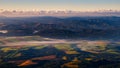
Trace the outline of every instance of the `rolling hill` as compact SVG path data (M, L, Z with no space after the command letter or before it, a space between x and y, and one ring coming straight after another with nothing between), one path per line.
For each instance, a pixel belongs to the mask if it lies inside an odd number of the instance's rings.
M105 39L118 39L120 38L119 34L120 36L120 17L73 17L65 18L49 17L23 17L19 18L21 17L17 17L15 18L1 18L0 21L1 27L0 25L0 30L7 30L7 33L0 33L1 36L23 36L34 35L38 35L46 37L57 38L79 38L96 39L102 39L100 38Z

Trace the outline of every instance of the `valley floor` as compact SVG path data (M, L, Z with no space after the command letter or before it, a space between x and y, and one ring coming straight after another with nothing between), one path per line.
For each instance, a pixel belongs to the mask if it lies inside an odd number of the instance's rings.
M14 68L33 68L31 67L38 68L109 68L113 66L117 66L115 67L118 68L120 67L120 42L118 41L115 42L106 40L93 40L95 41L87 40L73 40L57 39L45 38L38 36L22 36L20 37L1 37L0 40L0 68L9 68L7 67Z

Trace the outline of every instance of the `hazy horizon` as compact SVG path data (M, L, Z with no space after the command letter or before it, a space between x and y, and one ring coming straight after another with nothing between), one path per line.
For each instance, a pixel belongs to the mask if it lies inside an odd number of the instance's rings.
M0 9L1 9L0 11L7 10L12 11L10 10L25 11L30 11L37 10L35 11L41 10L50 11L54 10L63 11L69 10L76 11L91 11L106 10L115 10L119 11L120 10L119 6L120 6L119 2L120 4L120 0L1 0L0 3Z

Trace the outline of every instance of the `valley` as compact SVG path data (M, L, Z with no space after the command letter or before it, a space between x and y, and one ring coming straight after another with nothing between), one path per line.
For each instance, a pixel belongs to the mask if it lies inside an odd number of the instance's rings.
M92 67L99 67L103 66L106 67L107 64L109 66L113 63L114 63L117 65L119 65L120 61L120 46L119 41L113 43L113 41L101 40L93 40L95 41L87 40L73 40L57 39L45 38L37 36L20 36L22 37L0 37L2 38L0 41L0 67L8 67L3 65L7 65L6 64L10 66L10 67L17 68L21 67L25 68L32 67L32 66L46 68L49 63L50 67L56 67L61 68L68 67L68 68L72 66L72 67L79 68L79 66L84 66L89 65ZM100 63L100 65L98 65L92 66L92 63ZM101 63L105 62L106 64L106 65L105 65ZM81 65L84 63L86 65ZM35 37L36 37L38 38L36 39ZM60 62L57 62L58 61Z
M112 68L117 67L115 68L120 68L120 21L120 17L71 17L65 18L59 17L61 18L53 17L26 17L22 18L17 17L13 18L9 18L5 17L7 18L0 18L0 68L51 68Z

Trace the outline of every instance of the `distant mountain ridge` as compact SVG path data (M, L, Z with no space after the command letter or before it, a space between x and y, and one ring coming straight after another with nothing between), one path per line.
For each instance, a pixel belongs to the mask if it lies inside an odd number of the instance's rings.
M19 18L7 18L1 19L0 17L0 23L2 23L2 26L0 26L0 30L8 30L8 33L4 34L1 33L0 35L3 36L17 36L34 35L38 35L47 37L60 38L72 38L70 37L75 38L75 37L78 38L83 38L81 37L90 38L98 38L96 37L103 38L115 38L119 39L120 37L120 17L73 17L65 18L49 17L26 17L22 18L23 17Z

